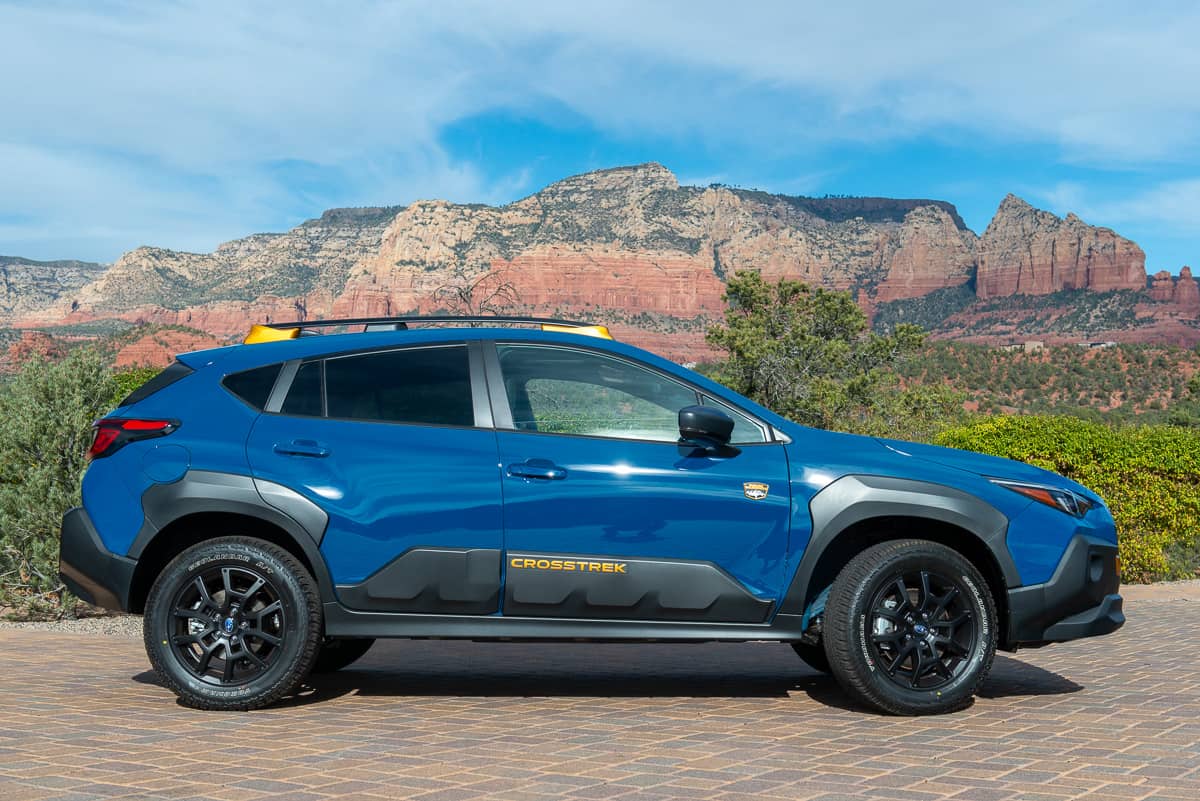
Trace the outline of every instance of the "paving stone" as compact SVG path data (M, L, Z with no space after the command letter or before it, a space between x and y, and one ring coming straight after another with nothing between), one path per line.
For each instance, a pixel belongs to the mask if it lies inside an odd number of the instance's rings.
M137 639L0 628L0 801L43 801L98 798L380 801L384 799L618 799L630 801L781 799L1029 799L1033 801L1200 799L1200 672L1194 668L1200 633L1192 628L1197 600L1147 597L1127 603L1130 624L1114 635L999 657L975 705L955 715L908 719L885 718L853 706L832 680L806 669L787 646L767 644L668 645L467 643L446 641L380 642L360 663L341 673L313 678L298 696L268 711L224 714L185 709L154 679Z

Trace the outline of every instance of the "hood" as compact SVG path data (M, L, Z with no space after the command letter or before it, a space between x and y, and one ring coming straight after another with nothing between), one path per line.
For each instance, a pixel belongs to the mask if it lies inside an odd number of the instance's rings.
M1026 482L1071 490L1097 500L1095 493L1062 475L1015 460L952 448L895 440L876 438L879 443L893 452L989 478L998 478Z

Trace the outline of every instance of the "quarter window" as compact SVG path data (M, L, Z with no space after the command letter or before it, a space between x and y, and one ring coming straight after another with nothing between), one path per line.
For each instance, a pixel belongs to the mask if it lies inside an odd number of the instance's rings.
M255 408L261 410L265 407L281 367L279 363L236 373L226 376L223 381L224 386L235 395Z
M468 354L465 346L415 348L328 359L325 363L326 404L328 417L336 418L433 425L474 426L474 420Z

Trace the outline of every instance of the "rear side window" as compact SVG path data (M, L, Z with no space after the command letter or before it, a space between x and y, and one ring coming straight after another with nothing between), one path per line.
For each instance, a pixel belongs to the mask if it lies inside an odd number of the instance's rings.
M275 364L236 373L226 376L222 382L226 389L248 404L261 411L265 406L281 368L281 364Z
M119 403L118 407L128 406L139 402L192 373L192 369L181 362L175 361L156 376L140 386L132 392Z
M467 347L451 346L406 349L330 359L325 362L327 416L335 418L417 424L471 427L474 420Z
M310 416L323 416L322 381L322 362L309 362L302 365L296 373L280 411L287 415Z

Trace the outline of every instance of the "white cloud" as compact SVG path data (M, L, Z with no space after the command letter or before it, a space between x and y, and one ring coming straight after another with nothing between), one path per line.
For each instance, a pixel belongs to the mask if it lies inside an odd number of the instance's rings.
M8 5L0 0L1 50L0 249L44 253L57 241L93 241L106 257L143 241L201 249L289 214L299 217L331 204L397 203L428 195L490 202L528 188L528 174L489 183L473 164L456 162L438 145L438 131L459 118L498 108L560 104L616 135L670 137L779 152L834 142L871 142L929 135L1028 142L1060 148L1063 158L1090 164L1192 162L1200 158L1200 8L1168 3L1110 4L1078 1L951 5L931 2L839 4L614 1L593 6L560 2L278 3L189 2ZM283 180L281 164L298 164L311 181Z
M1200 236L1200 177L1165 181L1133 193L1112 199L1099 198L1084 185L1072 182L1063 182L1041 195L1056 209L1072 210L1080 217L1090 222L1119 220L1128 223L1169 230L1176 234ZM1097 222L1108 225L1113 223Z

